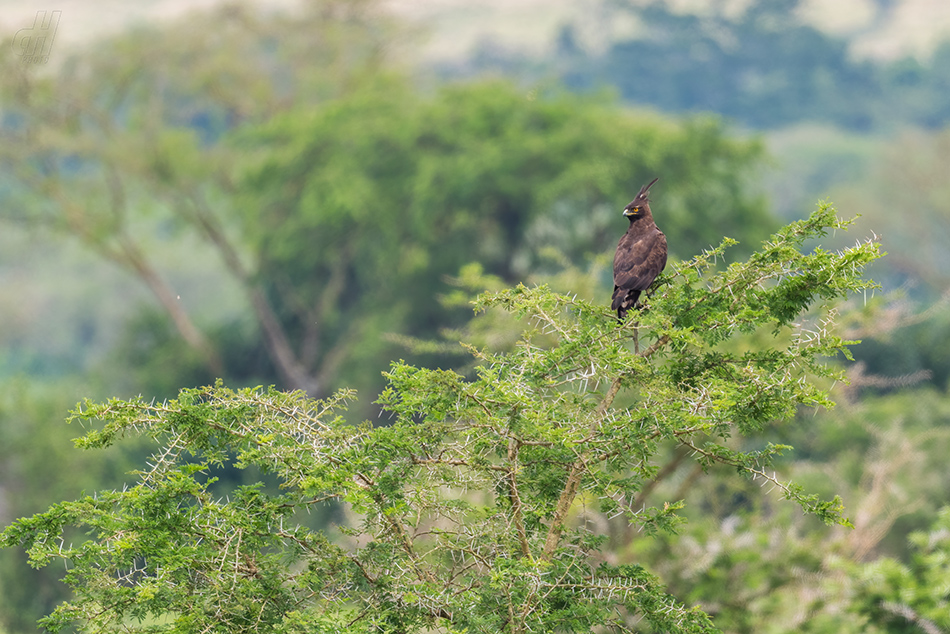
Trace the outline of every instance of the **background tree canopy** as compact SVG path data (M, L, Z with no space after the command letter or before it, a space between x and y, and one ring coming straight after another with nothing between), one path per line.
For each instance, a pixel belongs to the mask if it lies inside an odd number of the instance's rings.
M539 251L553 247L579 265L625 230L618 211L638 186L635 174L663 174L663 229L673 238L674 254L688 254L716 242L724 230L750 247L773 226L760 196L749 191L750 177L763 152L759 143L728 138L724 126L708 117L676 122L565 94L539 95L500 81L441 87L426 95L413 91L407 79L393 73L374 74L372 57L335 79L342 87L326 91L316 105L290 107L259 124L266 107L247 105L229 66L211 68L211 85L182 83L179 67L147 67L154 76L121 81L130 71L109 57L77 60L62 76L38 76L11 65L8 110L18 123L8 128L4 154L12 200L7 217L64 231L139 278L165 311L187 347L168 355L177 338L162 334L162 320L138 319L126 362L174 356L183 371L198 381L220 376L251 378L325 395L343 384L378 390L378 373L398 351L381 333L421 337L465 322L435 300L462 266L475 260L506 281L520 280L539 268ZM236 290L246 309L200 324L158 261L157 239L181 241L183 234L216 256L215 270L179 271ZM229 46L263 62L270 56L257 52L260 34L238 30ZM144 62L161 43L153 33L132 51ZM151 82L175 81L177 91L157 94L143 89ZM355 36L352 44L326 54L346 59L361 40ZM305 93L307 71L297 77ZM46 101L42 95L69 96Z

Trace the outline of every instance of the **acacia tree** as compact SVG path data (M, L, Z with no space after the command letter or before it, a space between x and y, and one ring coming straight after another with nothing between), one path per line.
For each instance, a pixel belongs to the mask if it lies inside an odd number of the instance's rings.
M317 402L299 391L213 387L182 390L177 400L159 403L137 399L81 404L71 418L97 426L76 442L83 448L106 447L127 433L151 436L160 446L133 486L55 505L47 512L15 522L2 535L4 546L24 545L36 567L63 558L75 597L42 622L54 632L76 622L97 631L242 632L442 632L615 631L716 632L708 615L667 595L660 580L640 565L611 565L603 559L604 536L587 520L593 512L622 517L648 534L676 529L681 501L669 499L644 507L632 502L661 475L658 460L671 445L681 447L707 471L723 467L767 484L827 523L847 524L840 499L823 500L775 474L772 461L789 448L755 440L765 426L787 419L801 406L829 406L825 379L842 377L825 359L848 350L833 328L834 300L873 287L860 273L880 252L870 239L840 251L802 250L805 243L847 225L823 205L811 217L782 228L746 261L715 269L730 241L673 267L634 320L619 325L606 306L527 286L481 295L476 307L514 312L530 322L518 346L504 353L470 348L477 362L472 376L393 363L378 402L392 418L385 426L347 424L342 417L351 390ZM283 489L277 494L260 485L241 487L224 498L214 487L214 472L227 464L274 473ZM306 527L299 514L332 502L340 503L350 514L336 535ZM772 334L771 346L732 353L728 343L765 330Z

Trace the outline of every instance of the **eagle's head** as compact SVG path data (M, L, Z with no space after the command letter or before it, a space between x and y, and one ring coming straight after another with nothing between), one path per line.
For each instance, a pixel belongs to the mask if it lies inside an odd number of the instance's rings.
M625 208L623 212L623 216L633 219L645 214L650 214L648 191L650 188L658 179L658 177L653 179L650 183L642 187L636 196Z

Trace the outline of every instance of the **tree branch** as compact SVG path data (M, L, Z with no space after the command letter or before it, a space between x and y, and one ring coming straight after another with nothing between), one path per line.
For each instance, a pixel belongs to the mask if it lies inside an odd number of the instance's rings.
M508 451L508 463L506 473L506 477L509 489L509 496L512 507L513 520L519 539L522 555L529 559L531 555L528 540L524 524L522 510L522 504L518 489L516 476L518 460L519 442L513 437L509 438Z
M575 498L592 452L588 449L579 456L572 465L569 474L555 508L546 538L541 558L546 561L550 560L556 549L563 531L564 521ZM621 376L614 380L592 416L589 426L589 436L593 435L600 426L609 408L616 396L622 384Z
M237 250L228 239L223 229L203 202L191 196L190 201L191 215L205 235L218 250L227 268L242 286L263 332L269 354L283 380L290 389L301 389L313 396L321 396L322 384L307 369L295 353L284 328L264 290L255 282L251 273L244 265Z

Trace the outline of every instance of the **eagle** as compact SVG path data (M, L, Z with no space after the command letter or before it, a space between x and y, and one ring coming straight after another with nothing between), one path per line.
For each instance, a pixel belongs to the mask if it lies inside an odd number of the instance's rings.
M647 193L650 188L659 178L654 178L651 182L641 188L637 195L625 208L622 214L630 220L629 228L619 241L613 262L614 278L614 288L611 308L617 311L618 319L623 320L630 308L637 309L637 302L642 291L648 289L657 276L665 267L668 255L667 240L655 223L651 212Z

